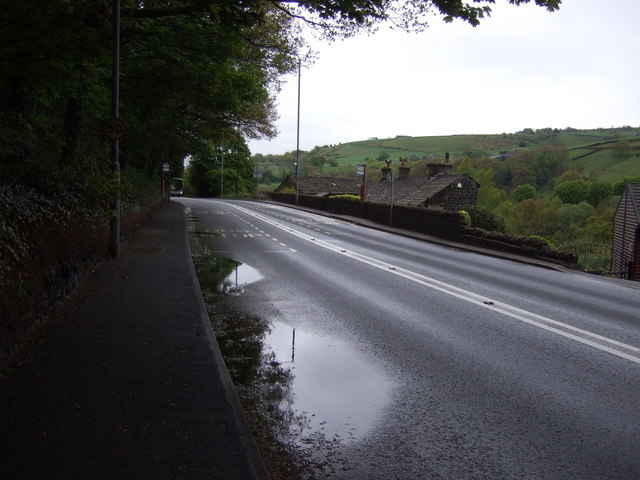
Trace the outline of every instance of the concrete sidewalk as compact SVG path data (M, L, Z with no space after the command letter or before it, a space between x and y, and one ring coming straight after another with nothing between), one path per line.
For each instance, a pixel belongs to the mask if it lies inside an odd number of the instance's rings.
M0 383L0 476L3 480L64 478L71 479L264 479L268 476L239 405L237 396L212 333L190 259L185 215L179 202L173 202L163 208L123 246L120 258L106 262L85 278L82 287L56 316L37 332L32 342L19 356L17 364Z

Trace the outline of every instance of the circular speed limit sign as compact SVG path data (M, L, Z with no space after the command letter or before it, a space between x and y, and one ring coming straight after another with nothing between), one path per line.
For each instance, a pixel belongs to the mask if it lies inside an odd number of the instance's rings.
M124 123L121 119L117 118L111 118L105 122L105 133L106 137L110 140L117 140L121 139L124 135L126 128Z

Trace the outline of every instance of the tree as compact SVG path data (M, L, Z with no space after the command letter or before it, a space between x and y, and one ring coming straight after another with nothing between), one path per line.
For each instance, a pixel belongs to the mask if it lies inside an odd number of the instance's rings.
M612 193L619 196L623 194L627 184L629 183L636 182L640 182L640 177L625 177L624 179L616 183L613 187Z
M562 173L559 177L557 181L557 185L558 184L569 181L576 180L581 180L583 179L583 175L579 172L576 170L571 169L573 170L568 170Z
M518 235L528 236L532 235L547 236L550 232L549 225L551 216L552 208L547 202L541 200L531 199L526 199L519 203L505 202L499 207L498 212L505 218L505 222L508 232Z
M527 184L521 184L516 187L511 194L511 200L517 203L519 203L527 199L535 199L537 196L536 188L531 185Z
M555 189L555 195L564 203L578 204L587 201L589 197L589 184L582 180L572 180L558 184Z
M556 229L560 231L565 231L572 225L580 227L584 226L588 218L592 216L595 210L593 206L586 202L581 202L577 204L570 204L568 203L563 205L554 213L555 225Z
M457 18L474 26L491 13L490 5L496 0L473 0L471 5L460 0L348 0L337 2L330 0L275 0L268 2L260 0L248 0L244 2L237 2L233 0L189 0L177 1L158 7L155 0L139 0L122 11L127 16L150 18L169 15L203 15L237 24L254 24L262 22L266 13L274 8L292 18L298 19L330 38L338 36L349 36L360 30L373 30L380 22L390 22L395 26L410 31L420 31L426 28L434 13L442 16L445 22L451 22ZM557 10L562 0L534 0L537 5L551 11ZM509 4L518 5L529 3L532 0L508 0Z
M211 142L200 151L192 156L185 175L190 186L192 186L198 196L244 196L254 191L255 182L253 175L254 164L249 155L249 149L245 142L238 135L219 144Z
M589 185L588 201L593 207L597 207L601 201L611 196L613 189L612 185L606 181L592 181Z
M561 174L568 156L568 150L565 144L558 142L553 142L555 143L543 145L535 152L532 164L532 168L535 172L536 176L536 183L539 187L548 184L551 179Z
M268 138L276 134L274 97L285 74L295 71L300 60L307 61L302 25L309 25L328 37L347 36L361 30L373 30L384 21L407 30L422 30L434 12L448 21L459 19L476 26L489 12L493 0L475 0L469 4L459 0L245 0L121 0L121 115L128 127L121 154L123 168L133 167L154 176L160 164L167 162L177 171L186 155L200 151L210 141L219 142L235 132L245 138ZM0 167L3 177L28 181L34 168L47 172L53 167L72 167L80 175L89 175L101 166L109 147L102 137L102 124L108 116L110 99L112 2L96 0L4 0L0 20L0 130ZM536 4L551 11L558 9L560 0L535 0ZM517 6L530 0L508 0Z

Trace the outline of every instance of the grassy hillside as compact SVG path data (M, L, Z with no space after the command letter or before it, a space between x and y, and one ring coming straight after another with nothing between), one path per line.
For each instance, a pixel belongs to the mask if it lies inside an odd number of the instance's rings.
M452 162L464 156L496 156L502 153L516 154L527 150L534 151L544 147L568 149L569 166L591 176L612 182L628 177L640 175L640 137L638 128L625 127L621 128L582 130L543 130L491 135L462 135L419 137L400 136L395 138L381 139L376 138L337 145L318 147L311 151L301 154L301 173L324 176L352 176L358 163L367 163L373 166L387 157L397 164L399 157L408 157L411 161L441 159L448 151ZM293 172L293 154L259 156L254 158L263 170L271 171L272 176L265 178L267 184L277 184L287 174Z

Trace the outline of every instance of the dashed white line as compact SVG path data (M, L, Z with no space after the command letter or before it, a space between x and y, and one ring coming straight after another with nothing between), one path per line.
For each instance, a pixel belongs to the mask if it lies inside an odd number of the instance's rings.
M234 207L273 226L321 247L425 286L481 307L501 314L536 327L634 362L640 365L640 348L617 341L580 328L497 301L423 275L404 269L356 252L349 251L325 241L317 239L303 232L298 231L242 207L234 205Z

